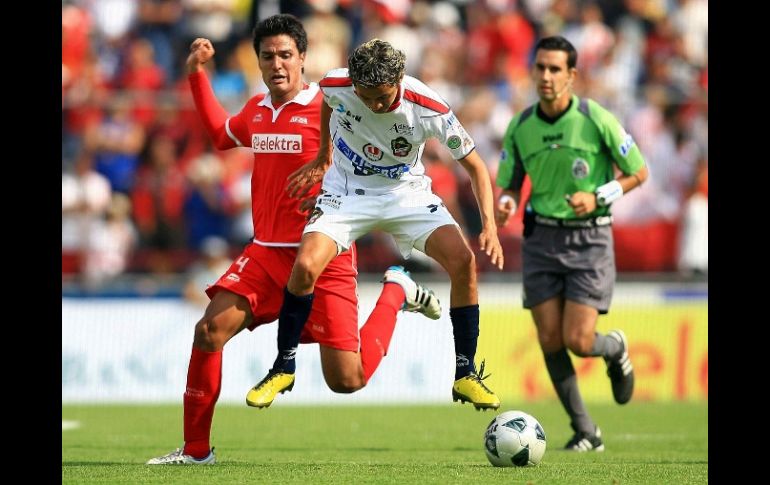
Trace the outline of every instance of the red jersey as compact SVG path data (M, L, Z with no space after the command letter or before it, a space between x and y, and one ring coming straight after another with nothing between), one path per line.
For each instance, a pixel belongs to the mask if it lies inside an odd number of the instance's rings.
M189 79L196 105L210 136L219 150L239 146L250 147L255 155L251 182L252 214L254 229L254 243L265 246L298 246L306 220L306 215L299 211L299 201L288 197L286 190L287 176L315 158L319 149L320 137L320 114L323 97L316 83L308 85L292 100L277 108L273 107L270 94L260 94L251 98L237 115L229 117L215 98L205 72L190 74ZM318 183L307 196L317 195L320 188Z

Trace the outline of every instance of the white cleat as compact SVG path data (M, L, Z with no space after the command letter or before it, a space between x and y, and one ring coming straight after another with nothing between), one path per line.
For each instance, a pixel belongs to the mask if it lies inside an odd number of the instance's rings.
M410 273L401 266L391 266L386 271L382 280L383 283L398 283L404 290L406 297L404 305L402 309L406 311L423 313L426 317L435 320L439 319L441 315L441 309L440 302L432 290L426 288L417 283L411 278Z
M184 453L182 448L177 448L176 450L166 455L150 459L145 463L148 465L214 465L216 461L213 447L207 456L201 459L197 459Z

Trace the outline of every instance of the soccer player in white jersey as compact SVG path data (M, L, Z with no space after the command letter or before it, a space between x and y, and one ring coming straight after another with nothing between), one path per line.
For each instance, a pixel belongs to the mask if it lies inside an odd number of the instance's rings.
M448 272L451 281L450 316L454 333L456 368L452 394L455 401L470 402L478 409L499 408L500 400L483 382L484 363L476 370L474 360L479 332L479 312L475 257L459 228L439 197L431 192L431 183L421 159L425 141L431 136L439 139L469 174L480 211L483 226L479 238L480 248L500 270L503 266L503 256L494 220L492 188L488 171L472 140L448 106L437 93L415 78L404 75L405 54L384 41L375 38L356 48L348 58L348 68L331 70L319 84L324 96L321 112L321 143L317 158L289 178L288 188L291 195L302 197L306 190L323 177L322 190L306 227L288 283L279 319L279 328L293 328L297 338L289 345L279 346L279 355L271 374L294 374L294 356L300 333L311 311L316 280L329 262L361 236L375 229L380 229L393 235L403 256L408 259L413 248L423 251L438 262ZM280 379L288 383L294 379ZM426 293L425 298L436 298Z

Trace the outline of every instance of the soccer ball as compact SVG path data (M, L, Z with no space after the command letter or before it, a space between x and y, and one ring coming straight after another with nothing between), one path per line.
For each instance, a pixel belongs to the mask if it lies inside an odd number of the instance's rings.
M496 416L487 427L484 437L484 442L486 455L492 465L502 467L537 465L541 461L546 449L546 436L543 428L534 417L521 411L506 411Z

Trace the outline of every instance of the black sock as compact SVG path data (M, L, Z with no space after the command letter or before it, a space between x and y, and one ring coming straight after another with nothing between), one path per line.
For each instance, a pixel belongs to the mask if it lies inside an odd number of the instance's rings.
M479 332L479 304L464 307L450 308L449 312L453 327L454 341L456 357L456 367L455 380L462 378L474 372L475 368L474 359L477 347L477 343Z
M284 288L284 297L279 316L277 340L278 355L273 365L273 370L279 370L283 372L293 374L296 369L295 356L302 330L309 316L312 306L314 295L313 293L303 296L296 296Z
M556 392L564 408L567 412L571 419L571 422L577 430L593 433L595 428L592 420L586 410L578 388L575 371L570 358L565 347L560 350L553 353L544 353L545 363Z
M619 358L622 351L622 345L618 340L595 332L595 339L591 351L586 357L600 356L606 359L612 359Z

